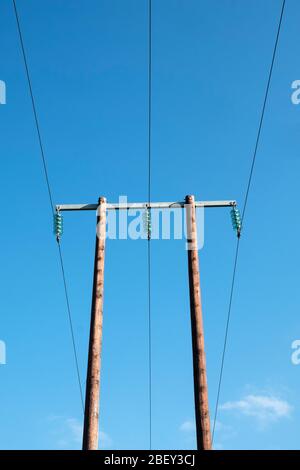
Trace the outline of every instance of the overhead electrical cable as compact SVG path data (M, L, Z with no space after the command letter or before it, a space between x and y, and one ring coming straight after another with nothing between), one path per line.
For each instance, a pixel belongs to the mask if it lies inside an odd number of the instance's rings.
M242 214L242 227L243 225L244 219L246 212L247 205L252 182L254 169L256 161L257 153L261 137L261 133L263 125L267 101L268 99L270 87L278 45L282 24L286 0L282 1L280 16L277 29L276 37L273 49L271 64L269 70L268 78L263 101L255 144L251 164L250 171L246 187L244 203ZM228 343L229 331L233 297L236 278L240 241L238 237L235 253L233 273L230 291L228 311L225 330L224 343L222 354L218 385L216 402L213 425L212 438L213 443L217 419L220 396L223 376L226 351Z
M50 206L53 217L55 213L53 199L53 193L51 188L44 148L36 106L36 101L34 96L31 78L24 43L21 25L18 11L16 1L12 0L20 43L26 74L33 112L38 139L44 174L48 193ZM77 351L74 332L73 323L69 299L66 277L61 247L59 243L57 245L58 249L59 261L61 268L63 284L68 316L68 318L71 336L73 352L75 361L76 372L80 395L82 409L84 410L84 404L81 380L80 375Z
M148 0L148 202L150 205L151 199L151 157L152 149L151 145L152 133L152 0ZM152 449L152 335L151 312L151 234L148 225L147 267L148 285L148 370L149 392L149 448ZM149 207L148 211L151 219L151 210Z

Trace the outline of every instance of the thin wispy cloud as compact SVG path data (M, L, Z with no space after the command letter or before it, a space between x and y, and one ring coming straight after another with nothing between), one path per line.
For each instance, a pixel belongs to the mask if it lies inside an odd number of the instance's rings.
M65 423L70 436L70 438L73 442L80 443L81 443L82 440L83 426L77 419L73 418L69 418L65 420Z
M219 409L226 411L234 411L242 415L252 417L259 421L262 424L267 424L276 421L280 419L287 418L291 415L293 408L287 401L272 395L256 395L252 394L246 396L240 400L236 401L229 401L223 404Z
M234 433L232 426L223 423L218 420L217 420L215 424L215 432L219 432L220 433L227 438L232 436ZM211 429L213 429L213 421L212 419L211 425Z
M186 420L181 424L179 428L180 430L181 431L185 433L190 433L195 432L196 429L195 422L191 420Z
M182 423L179 427L179 429L184 436L184 442L190 444L195 444L196 429L196 425L194 420L188 419ZM222 440L227 440L235 436L235 431L230 425L224 424L219 421L217 421L215 426L215 430L218 434L218 438ZM213 449L224 449L223 443L219 442L214 444ZM213 420L211 423L211 429L213 429Z
M196 443L196 428L195 421L191 419L187 419L181 423L179 427L179 429L181 436L182 448L185 448L190 449L195 447Z
M112 440L108 434L103 431L100 431L99 434L99 448L102 449L107 449L112 447Z
M81 421L75 418L68 418L61 416L57 416L53 415L49 417L49 421L51 422L53 427L52 434L56 435L56 445L58 448L67 449L81 448L83 431L83 425ZM99 448L103 449L112 448L112 440L109 435L105 432L101 430L99 433Z

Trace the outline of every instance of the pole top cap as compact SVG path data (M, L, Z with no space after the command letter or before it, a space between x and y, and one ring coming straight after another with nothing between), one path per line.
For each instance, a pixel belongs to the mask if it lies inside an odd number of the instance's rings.
M196 200L195 199L194 195L186 195L185 200L186 203L192 203Z

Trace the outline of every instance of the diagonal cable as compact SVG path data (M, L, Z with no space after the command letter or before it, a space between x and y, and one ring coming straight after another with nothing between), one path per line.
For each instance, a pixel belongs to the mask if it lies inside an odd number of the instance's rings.
M150 205L151 199L151 149L152 126L152 0L148 0L148 202ZM148 356L149 363L148 366L149 394L149 449L152 450L152 338L151 309L151 238L148 227L148 229L147 271L148 281Z
M55 213L52 193L44 150L43 141L41 135L40 127L32 84L28 64L20 21L16 1L12 0L19 37L21 50L23 58L26 74L34 117L37 134L45 179L49 198L49 202L52 215ZM70 305L68 292L65 271L61 247L58 242L58 248L59 260L61 268L66 303L73 350L75 362L76 372L80 394L82 408L84 411L84 405L82 387L79 369L78 357L77 352L75 339Z
M277 29L277 30L268 77L259 123L258 130L253 153L251 166L246 188L244 203L242 214L242 225L245 215L252 182L254 169L256 161L257 153L261 137L261 133L263 125L266 107L268 99L270 87L278 45L280 35L286 0L282 1L280 16ZM233 296L235 285L238 260L239 253L240 239L238 239L235 254L233 273L230 292L228 311L225 331L223 351L222 352L221 365L220 369L216 403L214 416L212 436L212 443L214 439L216 423L217 419L220 396L223 376L225 359L228 341Z

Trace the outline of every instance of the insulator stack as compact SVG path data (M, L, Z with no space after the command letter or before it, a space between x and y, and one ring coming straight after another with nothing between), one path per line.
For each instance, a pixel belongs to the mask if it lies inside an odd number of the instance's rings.
M238 238L239 237L240 237L242 226L242 221L239 209L237 207L233 207L231 211L231 217L233 229L236 230Z
M151 238L152 225L151 220L151 209L147 208L143 214L143 223L145 232L147 233L148 239L149 241Z
M63 219L62 215L58 212L55 214L54 215L54 233L56 236L57 241L59 241L63 233Z

